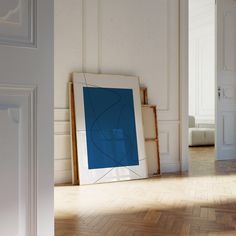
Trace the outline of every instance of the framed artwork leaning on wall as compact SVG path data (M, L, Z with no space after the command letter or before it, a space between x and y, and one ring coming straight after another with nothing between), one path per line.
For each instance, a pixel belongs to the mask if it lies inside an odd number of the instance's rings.
M144 141L140 95L139 81L138 77L113 75L96 74L74 73L73 78L75 102L76 127L79 173L80 185L127 180L148 178L147 164Z

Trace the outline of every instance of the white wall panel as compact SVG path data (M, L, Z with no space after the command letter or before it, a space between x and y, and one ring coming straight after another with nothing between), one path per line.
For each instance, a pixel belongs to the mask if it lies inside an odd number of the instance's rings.
M169 146L170 141L169 138L169 131L162 130L164 131L159 132L160 146L160 153L163 154L169 154L169 149L170 151Z
M100 38L99 30L100 18L99 20L100 12L100 0L83 0L83 60L82 65L84 73L85 72L97 73L102 71L100 71L99 56L99 41L100 43L99 36Z
M71 144L69 116L69 110L67 109L55 109L54 116L55 121L54 126L54 145L55 149L54 154L54 184L70 183L72 180L71 154Z
M98 24L96 24L98 28L95 32L94 39L98 41L98 71L104 73L135 75L140 77L141 83L148 87L149 99L150 103L156 104L160 112L159 117L160 120L169 120L178 119L178 39L178 1L154 0L122 0L118 1L114 0L100 0L98 6Z
M71 80L71 73L74 71L82 71L82 44L83 40L82 29L82 0L55 0L55 31L54 58L55 86L54 99L56 108L68 108L68 87L67 83Z
M69 121L69 109L67 108L60 108L62 109L58 108L60 109L54 109L54 118L55 122L64 122Z
M72 182L72 171L70 170L66 170L62 171L56 171L54 174L54 184L56 185L67 184L71 184Z
M63 121L61 122L55 122L54 127L55 136L56 135L61 135L65 134L69 135L70 133L70 122L68 121Z
M159 121L165 122L164 124L160 123L159 131L162 132L162 128L168 131L168 139L161 133L160 137L163 144L162 150L168 150L168 154L164 151L161 155L163 170L168 171L177 171L179 167L179 71L179 0L173 0L64 0L56 0L55 3L55 39L56 43L55 48L55 104L56 108L55 127L61 132L63 128L58 122L61 121L65 122L69 121L63 109L68 109L67 84L70 74L74 71L80 71L98 73L107 73L139 76L142 84L148 88L148 95L150 104L157 105ZM61 138L56 138L55 145L59 145ZM59 158L59 148L54 158ZM63 138L66 143L67 138ZM57 177L58 181L61 176Z
M162 121L160 122L159 123L159 131L160 147L160 151L161 159L160 157L161 167L161 172L178 172L180 169L180 160L179 139L179 122L170 122Z
M70 152L70 135L62 134L58 135L55 135L55 143L54 141L55 150L54 154L56 159L63 159L70 158L71 153Z
M54 149L55 147L54 156L54 183L57 184L72 182L71 163L71 152L69 119L68 100L68 83L71 79L71 73L75 71L81 71L83 66L83 0L55 0L55 29L54 62L55 66L54 68L55 72L54 95L55 106L54 117Z

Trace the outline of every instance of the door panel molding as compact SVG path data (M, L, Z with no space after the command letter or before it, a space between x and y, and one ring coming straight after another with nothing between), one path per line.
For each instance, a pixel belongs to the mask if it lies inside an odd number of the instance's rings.
M234 14L230 11L226 11L226 12L223 17L223 43L222 41L223 49L223 70L226 71L233 71L234 69L234 64L231 63L234 61L235 56L233 55L234 51L231 50L230 46L232 46L234 42L234 26L232 23L235 19Z
M0 85L0 110L7 110L9 118L11 123L17 123L19 127L18 132L18 144L14 147L10 147L11 143L10 142L8 147L18 151L17 161L12 161L12 170L17 169L18 173L14 175L19 177L15 179L10 180L14 185L9 187L18 189L16 196L12 196L17 200L14 203L17 207L19 214L12 213L17 221L18 217L18 228L14 229L17 235L22 236L37 236L37 196L36 198L37 190L37 158L36 149L37 151L36 142L36 87L24 86ZM7 232L13 227L9 225L1 225L2 222L0 222L1 233L4 234L4 227ZM2 161L1 164L6 162Z
M36 12L37 0L9 0L0 2L0 45L9 45L29 47L36 47L36 21L37 16Z

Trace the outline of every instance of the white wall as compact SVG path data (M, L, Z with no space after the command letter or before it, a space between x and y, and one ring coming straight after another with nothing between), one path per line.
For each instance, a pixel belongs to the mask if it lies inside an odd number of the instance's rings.
M189 114L195 116L198 123L215 123L215 18L215 0L190 0L189 9L189 79Z
M179 158L179 39L179 0L59 0L55 0L55 167L55 182L65 182L71 179L70 153L68 125L68 102L67 83L70 79L71 72L78 71L101 73L107 73L140 76L142 84L148 87L149 99L150 103L158 106L159 125L161 156L161 168L163 172L171 172L178 171L180 167Z

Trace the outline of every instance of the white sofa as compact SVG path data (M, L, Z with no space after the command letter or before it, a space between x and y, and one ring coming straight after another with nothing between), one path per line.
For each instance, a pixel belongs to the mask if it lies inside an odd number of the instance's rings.
M205 146L214 145L215 141L215 129L213 128L200 128L196 127L195 119L193 116L189 116L189 146Z

